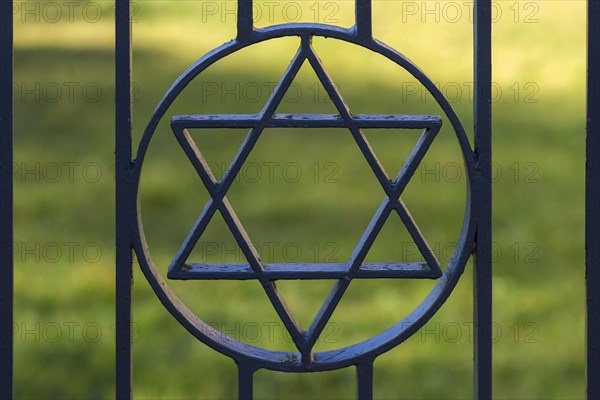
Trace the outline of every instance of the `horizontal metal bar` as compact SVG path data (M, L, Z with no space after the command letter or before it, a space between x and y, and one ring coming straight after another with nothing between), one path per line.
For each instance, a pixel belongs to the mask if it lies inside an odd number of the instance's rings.
M270 280L322 279L342 279L351 276L348 265L343 263L285 263L281 264L265 264L263 275ZM248 264L201 264L191 263L185 265L184 270L169 270L169 278L180 280L248 280L257 278L255 273ZM435 270L431 270L426 262L402 262L400 263L364 263L361 268L352 274L351 278L427 278L434 279L439 277Z
M401 114L394 115L380 114L356 114L351 121L345 121L340 115L330 114L275 114L268 120L261 122L261 114L192 114L190 115L177 115L172 118L172 127L176 129L197 128L253 128L263 123L265 127L298 128L395 128L420 129L438 127L442 124L441 116L435 115Z

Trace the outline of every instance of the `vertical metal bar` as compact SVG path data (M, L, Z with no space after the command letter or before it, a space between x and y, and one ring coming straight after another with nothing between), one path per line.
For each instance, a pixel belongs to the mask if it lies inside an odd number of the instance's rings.
M478 176L476 182L477 201L476 208L477 221L476 248L474 263L474 321L476 326L474 338L474 397L478 399L492 399L492 350L491 335L492 313L492 271L491 252L492 230L492 188L491 181L492 143L492 127L491 86L492 80L491 43L491 0L475 0L474 9L474 51L475 101L474 105L476 172Z
M115 149L116 193L116 399L130 399L132 394L131 304L132 268L132 250L130 230L131 219L135 212L133 204L130 197L133 193L130 189L131 157L131 119L132 115L131 98L131 66L132 60L131 37L131 7L130 0L116 0L116 37L115 58L116 85L115 112L116 126Z
M586 324L586 371L587 399L600 399L600 247L597 243L600 239L600 22L600 2L588 0L588 25L587 108L586 179L586 279L587 309Z
M367 40L372 38L372 0L355 0L355 14L356 22L357 36L363 38Z
M0 5L0 164L0 298L0 399L11 399L13 395L13 286L13 181L13 99L12 91L13 81L13 23L12 2L2 1Z
M238 0L237 21L237 38L242 39L250 35L253 29L253 0Z
M238 365L238 396L239 400L253 400L253 382L254 378L253 376L255 369L249 364L240 362Z
M373 362L367 362L356 365L356 369L357 391L357 396L356 396L358 400L369 400L373 398Z

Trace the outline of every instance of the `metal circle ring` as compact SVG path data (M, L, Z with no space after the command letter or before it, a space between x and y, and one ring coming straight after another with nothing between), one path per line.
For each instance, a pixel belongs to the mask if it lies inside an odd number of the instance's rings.
M229 42L208 53L197 61L178 78L167 92L155 110L145 130L138 149L133 171L133 190L137 191L136 208L137 224L132 227L133 243L141 269L157 296L168 311L196 338L217 351L232 358L238 363L251 363L258 368L292 372L323 371L337 369L372 361L379 355L398 345L412 335L432 317L446 300L458 282L470 255L475 232L475 219L471 214L476 197L472 190L474 178L471 166L475 165L472 149L464 129L448 101L430 79L415 65L399 52L376 40L358 36L355 30L316 24L285 24L253 31L246 37ZM406 70L430 92L442 109L452 125L462 152L467 178L467 193L464 219L456 249L448 265L430 293L408 316L387 330L367 340L340 349L314 353L310 362L301 363L297 352L286 352L263 349L234 339L213 328L198 318L173 292L151 258L145 236L140 212L139 185L143 163L149 144L157 126L173 102L188 84L208 67L223 58L243 48L268 40L288 36L310 37L315 36L328 37L359 45L383 56Z

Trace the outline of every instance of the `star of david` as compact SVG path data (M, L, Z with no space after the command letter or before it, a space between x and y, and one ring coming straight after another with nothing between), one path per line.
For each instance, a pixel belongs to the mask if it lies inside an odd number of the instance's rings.
M438 278L443 274L439 263L400 197L441 127L441 117L434 115L407 115L353 114L310 44L304 41L260 113L242 115L218 114L180 115L172 117L173 132L209 193L210 198L169 267L168 278L183 280L241 280L256 279L261 283L275 310L287 328L304 361L309 360L312 349L352 279L385 278ZM239 171L265 128L281 128L347 128L350 132L377 178L386 195L364 232L348 261L344 263L264 264L226 196ZM340 114L275 114L276 110L305 60L310 64ZM286 305L274 282L286 279L338 279L309 328L304 331ZM195 128L248 128L249 132L221 180L217 180L187 129ZM218 209L247 260L248 264L206 264L188 263L187 259ZM363 128L392 128L421 129L422 133L415 146L395 178L391 181L362 132ZM423 256L424 262L366 263L365 257L392 211L397 213Z

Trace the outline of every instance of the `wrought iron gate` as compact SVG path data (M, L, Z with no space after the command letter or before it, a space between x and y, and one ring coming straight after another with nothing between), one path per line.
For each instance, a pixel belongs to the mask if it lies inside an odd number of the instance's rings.
M131 395L129 355L131 248L135 250L143 272L166 309L196 338L234 360L238 367L239 398L253 398L253 373L260 368L289 372L313 372L356 366L357 398L368 399L373 397L373 365L375 358L408 338L438 310L455 286L471 253L475 255L475 391L478 398L491 398L491 58L491 3L484 1L475 2L475 151L471 148L463 127L448 101L424 73L401 54L372 37L372 0L355 0L355 25L348 29L320 24L283 24L260 29L254 29L252 0L237 0L237 37L204 56L179 77L160 102L149 122L139 145L135 160L131 160L131 122L130 109L131 49L128 1L120 2L117 18L117 202L118 265L117 346L122 362L117 363L117 397L127 398ZM141 226L138 196L138 185L146 151L157 126L171 104L190 82L215 62L249 45L285 36L300 37L299 48L264 107L258 114L238 115L225 114L213 115L200 114L172 116L171 125L173 132L211 197L169 267L167 278L172 279L255 279L259 281L297 348L297 352L277 352L255 347L223 335L199 319L175 296L151 259ZM327 128L348 128L386 195L348 261L340 264L264 264L251 244L250 239L227 198L227 192L262 132L266 127ZM443 271L402 200L401 195L441 126L442 117L434 115L357 115L352 113L311 44L314 36L329 37L361 46L385 57L405 69L431 93L452 125L460 145L468 175L466 212L457 249L447 268ZM314 353L313 347L352 279L383 278L438 279L436 286L419 307L397 325L366 341L342 349ZM328 279L338 279L310 327L305 332L295 320L279 293L275 281L283 279ZM311 67L338 111L338 115L316 114L277 114L276 109L304 62ZM396 178L388 177L361 130L368 127L420 129L423 133ZM423 256L425 263L365 263L365 256L389 215L394 212L398 214ZM249 133L221 180L217 180L187 129L193 128L248 128ZM249 263L218 265L192 263L187 259L217 210L221 215Z
M136 157L132 160L131 115L131 0L116 0L116 236L117 250L116 273L116 398L130 398L132 393L131 313L132 255L134 250L147 279L169 312L193 335L216 350L232 358L239 367L239 398L252 398L254 372L262 368L290 372L309 372L356 366L357 398L372 398L374 359L405 340L431 318L450 294L472 253L474 257L474 396L484 399L492 397L492 347L491 176L491 0L474 0L474 100L475 141L473 149L458 118L443 95L419 68L399 53L372 37L371 0L356 0L355 25L348 29L318 24L288 24L258 29L253 27L252 0L238 0L238 37L198 60L176 81L158 106L145 131ZM219 335L195 316L170 290L146 251L144 235L139 224L138 185L145 153L155 128L171 102L202 71L216 61L252 44L284 36L298 36L300 44L297 53L261 113L245 115L188 115L172 116L173 131L211 197L169 268L168 279L258 279L297 347L297 352L275 352L254 347ZM386 195L348 262L339 264L264 264L250 246L247 235L226 197L228 190L264 127L297 127L348 128ZM459 245L449 266L443 272L401 199L402 191L439 130L441 117L429 115L356 115L351 112L311 45L312 36L332 37L379 53L408 71L430 91L450 121L459 141L468 173L469 197ZM410 316L381 335L350 347L322 353L313 352L313 346L352 279L381 278L439 279L434 290ZM600 398L600 248L597 244L600 234L600 111L600 26L591 22L588 27L589 44L586 248L587 252L587 398ZM13 326L12 196L12 90L12 58L13 50L11 2L0 2L0 138L2 170L0 181L0 242L2 253L0 273L0 325ZM275 281L283 279L326 279L338 280L309 330L302 331L277 292ZM276 114L275 109L303 62L309 62L340 114ZM232 165L220 181L215 178L186 129L205 127L221 128L232 127L248 128L249 132ZM398 176L391 178L386 175L360 130L367 127L420 129L424 132ZM211 218L218 210L248 259L248 264L214 265L188 262L187 257ZM366 263L363 258L388 216L394 212L399 215L424 257L426 263ZM0 338L0 398L12 398L12 334L9 328ZM589 1L588 21L600 20L600 2Z

